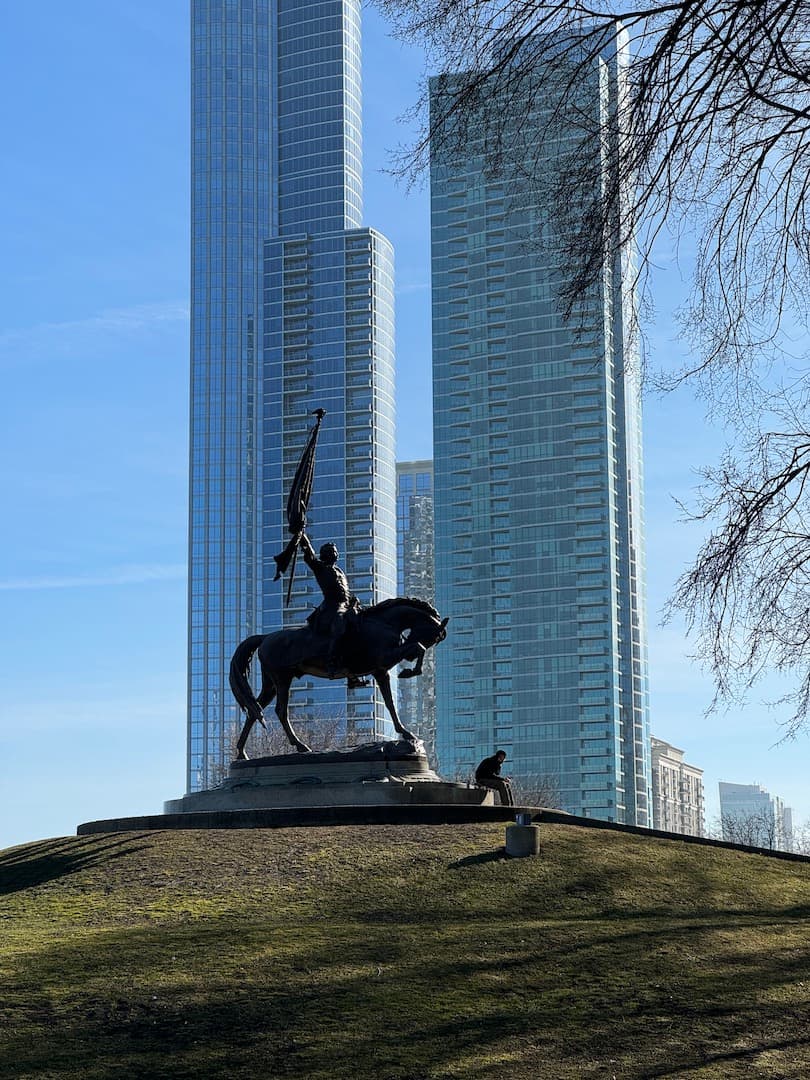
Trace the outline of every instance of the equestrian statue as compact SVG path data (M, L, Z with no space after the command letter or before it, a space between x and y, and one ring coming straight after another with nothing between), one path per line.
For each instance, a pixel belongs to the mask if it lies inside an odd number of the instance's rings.
M433 606L424 600L402 597L388 599L364 609L350 589L345 573L338 565L339 553L334 543L324 543L317 555L305 531L306 510L311 490L318 429L325 412L319 408L294 480L286 508L291 539L284 551L276 556L277 580L292 562L292 574L299 549L322 591L323 600L303 625L248 637L237 647L230 664L230 685L235 698L246 719L237 743L237 760L248 758L244 748L255 722L265 726L263 710L275 700L275 712L289 740L299 753L311 750L294 732L287 712L292 681L305 675L334 680L346 679L350 688L365 685L364 678L369 675L379 688L396 731L402 739L415 742L419 737L401 725L393 699L389 670L406 661L414 665L399 672L400 679L420 676L426 651L446 638L447 618L442 619ZM253 654L257 655L261 668L261 690L255 695L248 678Z

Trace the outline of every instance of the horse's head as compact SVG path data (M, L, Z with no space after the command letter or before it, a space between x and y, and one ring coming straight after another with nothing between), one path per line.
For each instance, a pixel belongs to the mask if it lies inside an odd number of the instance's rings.
M447 635L446 629L449 618L440 619L437 613L424 620L415 621L411 628L411 637L417 640L426 648L431 648L444 641Z
M360 634L366 671L386 670L405 661L416 661L413 669L400 671L399 678L407 678L421 674L425 652L446 638L448 618L443 619L432 605L423 600L409 597L397 597L382 601L361 612Z
M411 621L411 635L416 638L426 647L431 648L446 639L449 618L441 619L435 610L417 612L416 618Z
M397 633L402 641L406 636L413 640L417 640L425 647L431 647L446 639L448 618L442 619L434 607L426 601L409 597L398 597L383 601L363 611L363 618L374 624L375 628L382 625Z

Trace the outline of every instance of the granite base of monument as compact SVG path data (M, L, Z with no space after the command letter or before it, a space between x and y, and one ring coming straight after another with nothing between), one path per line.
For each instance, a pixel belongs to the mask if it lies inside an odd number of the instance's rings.
M442 780L430 767L422 742L399 741L370 743L352 749L322 753L296 753L232 762L227 779L215 788L192 793L164 804L166 814L248 809L340 806L433 805L493 806L493 791Z

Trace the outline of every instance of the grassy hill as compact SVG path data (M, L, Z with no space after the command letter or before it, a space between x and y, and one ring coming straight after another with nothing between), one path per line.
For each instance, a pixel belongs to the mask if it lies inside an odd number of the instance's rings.
M478 1078L810 1077L810 865L598 830L544 824L541 859L505 860L502 825L126 833L47 841L0 851L0 1078L192 1078L222 1077L405 1080Z

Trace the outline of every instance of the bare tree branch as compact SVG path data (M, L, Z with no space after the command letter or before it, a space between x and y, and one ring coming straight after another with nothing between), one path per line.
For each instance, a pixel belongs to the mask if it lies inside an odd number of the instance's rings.
M474 133L487 149L487 165L496 176L507 162L518 178L509 194L519 207L522 187L560 210L553 227L526 217L527 240L545 247L559 273L559 300L570 319L587 304L611 259L620 258L643 292L654 242L664 228L697 244L691 294L680 316L690 357L680 370L652 377L665 390L690 379L732 433L732 447L718 468L706 471L693 516L713 529L671 603L684 611L721 696L736 698L770 668L791 678L789 735L806 723L810 701L810 510L808 506L810 358L810 220L810 6L803 0L685 0L674 3L612 3L607 0L376 0L402 38L424 46L429 71L442 74L431 114L427 83L415 108L423 122L417 144L402 148L395 165L403 175L414 178L433 155L452 154ZM595 108L587 89L611 48L622 54L623 88L606 113ZM607 184L601 161L610 154ZM543 80L527 77L541 66Z

